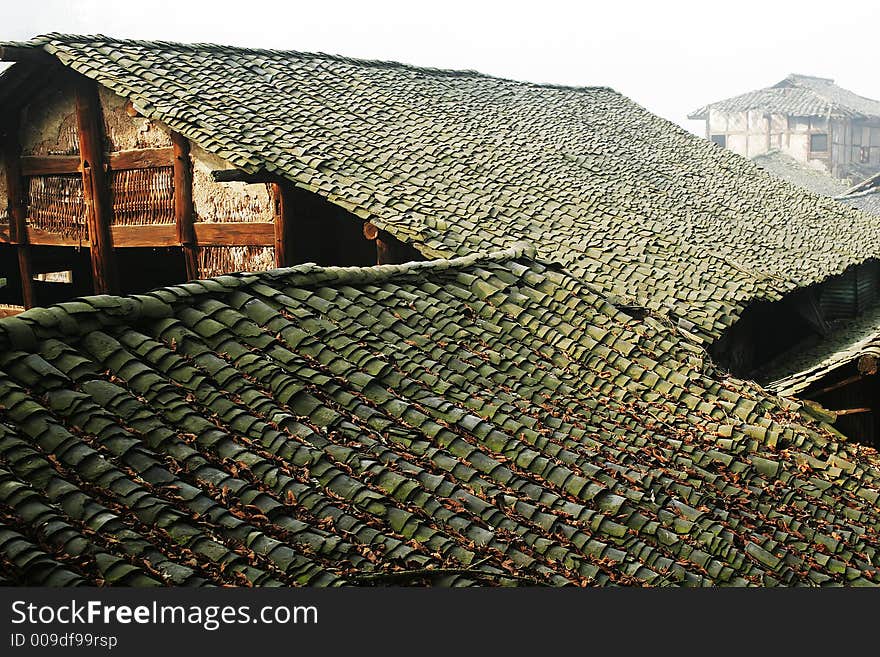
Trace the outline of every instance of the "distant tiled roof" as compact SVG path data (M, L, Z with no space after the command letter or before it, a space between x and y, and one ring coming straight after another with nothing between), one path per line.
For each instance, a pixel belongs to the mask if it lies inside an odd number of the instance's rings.
M753 110L796 116L855 116L880 117L880 101L863 97L837 85L831 79L792 74L775 85L709 104L689 114L690 119L706 119L709 108L729 112L737 112Z
M873 177L866 180L854 187L851 180L837 178L822 170L806 165L779 151L772 151L751 158L762 169L801 188L817 194L829 196L846 205L880 217L880 183L875 172Z
M774 150L751 158L759 167L772 174L802 188L815 193L833 197L845 193L852 185L852 181L836 178L823 169L814 168L796 160L783 152Z
M799 286L814 283L880 253L880 229L873 220L829 200L801 192L764 173L749 162L657 117L610 89L545 86L494 78L472 72L445 71L319 54L55 35L38 38L29 44L130 99L143 114L161 120L209 150L250 171L264 170L279 174L373 222L435 258L503 248L519 239L533 242L542 256L558 260L583 280L606 292L667 313L704 338L715 339L756 299L776 299Z
M772 113L800 116L828 116L831 104L827 99L820 97L811 89L797 88L782 88L770 87L763 89L749 92L730 98L712 103L690 113L688 117L692 119L705 119L710 109L727 112L738 112L756 110Z
M0 571L4 583L156 585L255 584L631 584L674 585L877 584L880 477L876 452L848 443L794 404L769 396L754 384L722 377L703 359L704 352L651 315L640 321L622 313L586 285L516 249L454 260L360 269L302 267L200 281L130 297L90 297L0 320Z
M801 393L814 383L823 379L836 370L853 362L866 353L880 353L880 308L875 307L856 319L835 322L828 335L820 340L811 337L809 344L799 344L762 366L755 376L766 383L767 388L780 394L792 395ZM865 181L854 187L851 182L838 179L823 171L804 164L779 151L772 151L752 158L758 166L793 184L813 192L830 196L842 203L880 217L880 191L876 187L877 179ZM862 191L846 194L854 189Z
M869 193L844 197L839 200L864 212L880 216L880 189Z
M871 117L880 117L880 101L859 95L834 83L833 79L795 74L791 74L784 80L776 84L780 87L798 87L812 90L818 97L827 98L830 103L832 113L847 113Z

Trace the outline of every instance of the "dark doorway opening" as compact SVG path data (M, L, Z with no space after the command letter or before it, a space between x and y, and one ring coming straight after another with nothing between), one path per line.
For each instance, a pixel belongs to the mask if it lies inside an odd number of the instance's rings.
M377 240L366 238L364 230L364 220L320 196L298 188L291 188L290 193L293 209L295 230L290 239L288 249L291 264L311 262L324 266L372 266L378 264ZM415 248L391 237L382 231L381 237L394 263L426 259Z
M119 273L121 293L125 294L142 293L156 288L178 284L187 280L185 259L182 250L177 247L127 247L117 249L115 253Z
M17 248L9 244L0 244L0 305L15 306L21 306L23 302L22 298L21 283L17 253Z
M874 369L867 371L855 362L851 362L847 366L837 369L801 393L799 397L817 402L824 408L835 412L837 416L833 426L845 435L867 445L880 449L880 413L877 413L880 399L880 378Z
M88 248L45 246L30 246L30 253L33 276L34 303L38 306L46 306L73 298L92 294L92 279L90 257Z
M785 359L792 350L805 348L819 343L845 322L854 319L875 306L880 298L880 263L873 259L849 268L840 275L833 276L820 283L796 290L777 301L757 301L746 308L739 320L732 326L711 346L710 351L715 362L737 376L762 380L762 374L776 361Z

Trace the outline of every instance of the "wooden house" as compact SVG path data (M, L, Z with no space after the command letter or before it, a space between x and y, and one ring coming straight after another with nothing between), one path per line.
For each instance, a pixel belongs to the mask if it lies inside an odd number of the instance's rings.
M86 294L139 292L163 285L237 271L260 271L307 261L323 264L364 265L422 258L384 232L314 194L305 193L280 176L270 174L248 175L223 158L202 148L161 121L145 117L130 100L51 59L46 53L6 47L0 50L2 60L20 62L0 76L0 232L0 312L5 314Z
M861 96L836 84L832 79L792 74L774 85L709 104L689 114L690 119L704 121L705 137L718 145L750 158L772 151L780 151L803 163L813 163L839 178L848 178L858 181L880 171L880 101Z

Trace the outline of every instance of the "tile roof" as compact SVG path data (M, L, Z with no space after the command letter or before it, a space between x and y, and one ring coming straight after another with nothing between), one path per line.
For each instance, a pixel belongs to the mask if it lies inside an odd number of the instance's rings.
M584 283L518 246L506 251L457 259L360 269L305 266L256 274L228 275L128 297L92 296L0 320L0 567L7 583L148 585L429 583L455 585L500 583L693 585L878 584L880 462L875 451L848 442L793 403L770 396L754 384L721 376L678 330L650 314L639 320L624 314Z
M445 71L327 55L52 34L29 43L129 99L145 115L156 118L245 170L275 172L371 221L435 258L503 248L520 238L534 243L542 256L555 258L585 281L608 293L667 314L706 340L717 338L754 299L777 299L794 288L821 280L878 253L880 232L876 220L822 198L795 190L743 159L694 136L609 89L556 87L500 79L466 71Z
M762 366L754 375L767 389L782 395L796 395L840 368L854 362L863 355L880 349L880 308L874 307L858 318L833 322L826 337L819 339L815 337L793 347ZM815 193L829 196L842 203L880 217L880 193L875 186L876 176L853 187L851 183L834 177L825 171L808 166L779 151L771 151L751 159L763 169L797 186ZM850 193L854 189L863 191Z
M752 91L719 101L714 102L690 113L688 117L692 119L706 119L710 109L725 112L742 112L756 110L770 113L783 114L795 116L827 116L831 111L831 104L828 99L818 96L813 90L794 87L782 88L771 87L763 89Z
M802 88L812 90L817 97L824 98L829 101L832 113L859 115L869 117L880 117L880 101L865 97L839 86L831 79L804 75L792 74L776 85Z
M709 109L730 112L738 112L754 110L797 116L845 116L880 117L880 101L864 97L836 85L832 79L792 74L773 86L749 92L709 104L689 114L690 119L706 119Z
M831 197L844 204L870 214L880 216L880 190L877 186L877 178L876 167L862 169L857 177L863 181L854 187L851 180L836 178L823 169L815 168L798 161L783 152L774 150L751 158L760 168L803 189L813 193ZM854 169L850 173L857 173Z
M818 168L807 165L795 159L782 151L774 150L754 157L751 160L764 170L797 186L817 194L834 197L843 194L852 186L852 182L834 177L823 168Z
M837 322L827 337L811 345L800 345L775 359L764 368L759 378L768 381L765 385L767 389L782 395L796 395L840 368L856 361L862 356L868 354L880 356L880 306L875 306L867 311L861 316L852 320Z
M880 216L880 190L875 190L870 192L858 195L853 195L839 198L840 201L852 207L854 207L864 212Z

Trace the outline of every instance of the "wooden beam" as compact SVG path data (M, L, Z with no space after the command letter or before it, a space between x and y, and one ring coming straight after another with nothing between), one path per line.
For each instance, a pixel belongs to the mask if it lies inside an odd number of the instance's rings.
M114 248L149 247L174 247L180 245L177 229L174 224L149 224L147 225L111 226L111 232Z
M142 116L134 106L131 100L127 100L125 104L125 108L124 109L127 115L133 118L140 117Z
M873 375L877 373L878 369L880 369L880 359L877 355L871 354L864 354L858 358L857 368L860 374L865 375Z
M872 412L872 408L862 407L860 408L845 409L837 410L833 410L832 412L839 416L864 413Z
M275 263L277 267L286 267L291 265L291 240L293 232L293 217L294 205L290 194L285 185L274 182L273 187L273 194L275 206L274 222L275 252Z
M173 247L180 246L177 230L175 224L149 224L145 225L115 225L110 227L110 232L114 248L147 247ZM90 247L89 241L27 226L28 242L31 246L57 246ZM2 229L0 229L0 243L9 241L5 237Z
M833 391L862 380L863 376L861 375L855 375L842 380L818 390L809 392L808 396L812 398L823 395L829 392Z
M31 245L40 246L71 246L78 247L82 246L86 247L90 246L89 242L72 236L66 236L41 229L35 228L31 226L27 227L28 241Z
M366 239L371 241L377 239L379 235L380 229L376 226L370 222L365 222L363 225L363 234Z
M366 239L375 242L376 250L376 265L393 264L395 261L394 248L396 240L389 234L385 231L380 229L370 222L363 223L363 234Z
M264 183L274 183L281 182L279 176L263 171L254 173L250 173L237 169L223 169L221 170L212 170L210 173L211 177L214 182L242 182L251 184Z
M95 83L85 78L78 78L76 85L76 108L87 227L89 236L94 290L97 294L116 293L119 289L117 271L110 228L112 209L109 200L109 191L105 174L103 122Z
M16 244L17 257L21 282L22 301L25 308L31 308L35 303L31 264L30 248L28 242L27 219L27 199L20 164L20 147L14 127L4 139L4 156L9 224L9 238L11 243Z
M80 173L80 156L25 156L21 157L21 172L23 176L48 175L59 175Z
M61 246L90 247L88 240L82 240L76 237L62 235L58 233L51 232L28 225L26 230L28 244L32 246ZM7 226L3 225L0 228L0 243L14 243L11 237Z
M0 61L9 62L21 62L47 64L53 62L52 56L40 47L28 47L0 46Z
M197 244L201 246L273 246L275 242L275 225L271 222L261 222L235 223L231 222L215 223L196 222L194 226Z
M178 242L182 247L185 261L186 273L188 280L198 279L197 246L197 241L194 227L195 215L192 192L192 162L190 158L190 147L189 142L185 137L175 132L171 133L173 146L172 150L176 236Z
M125 170L173 166L174 157L174 148L150 148L115 152L104 154L104 161L110 169L119 170ZM77 156L23 156L21 160L21 171L24 176L75 174L81 172L81 158Z
M113 152L109 154L109 168L116 170L149 168L173 166L176 155L175 148L150 148Z

